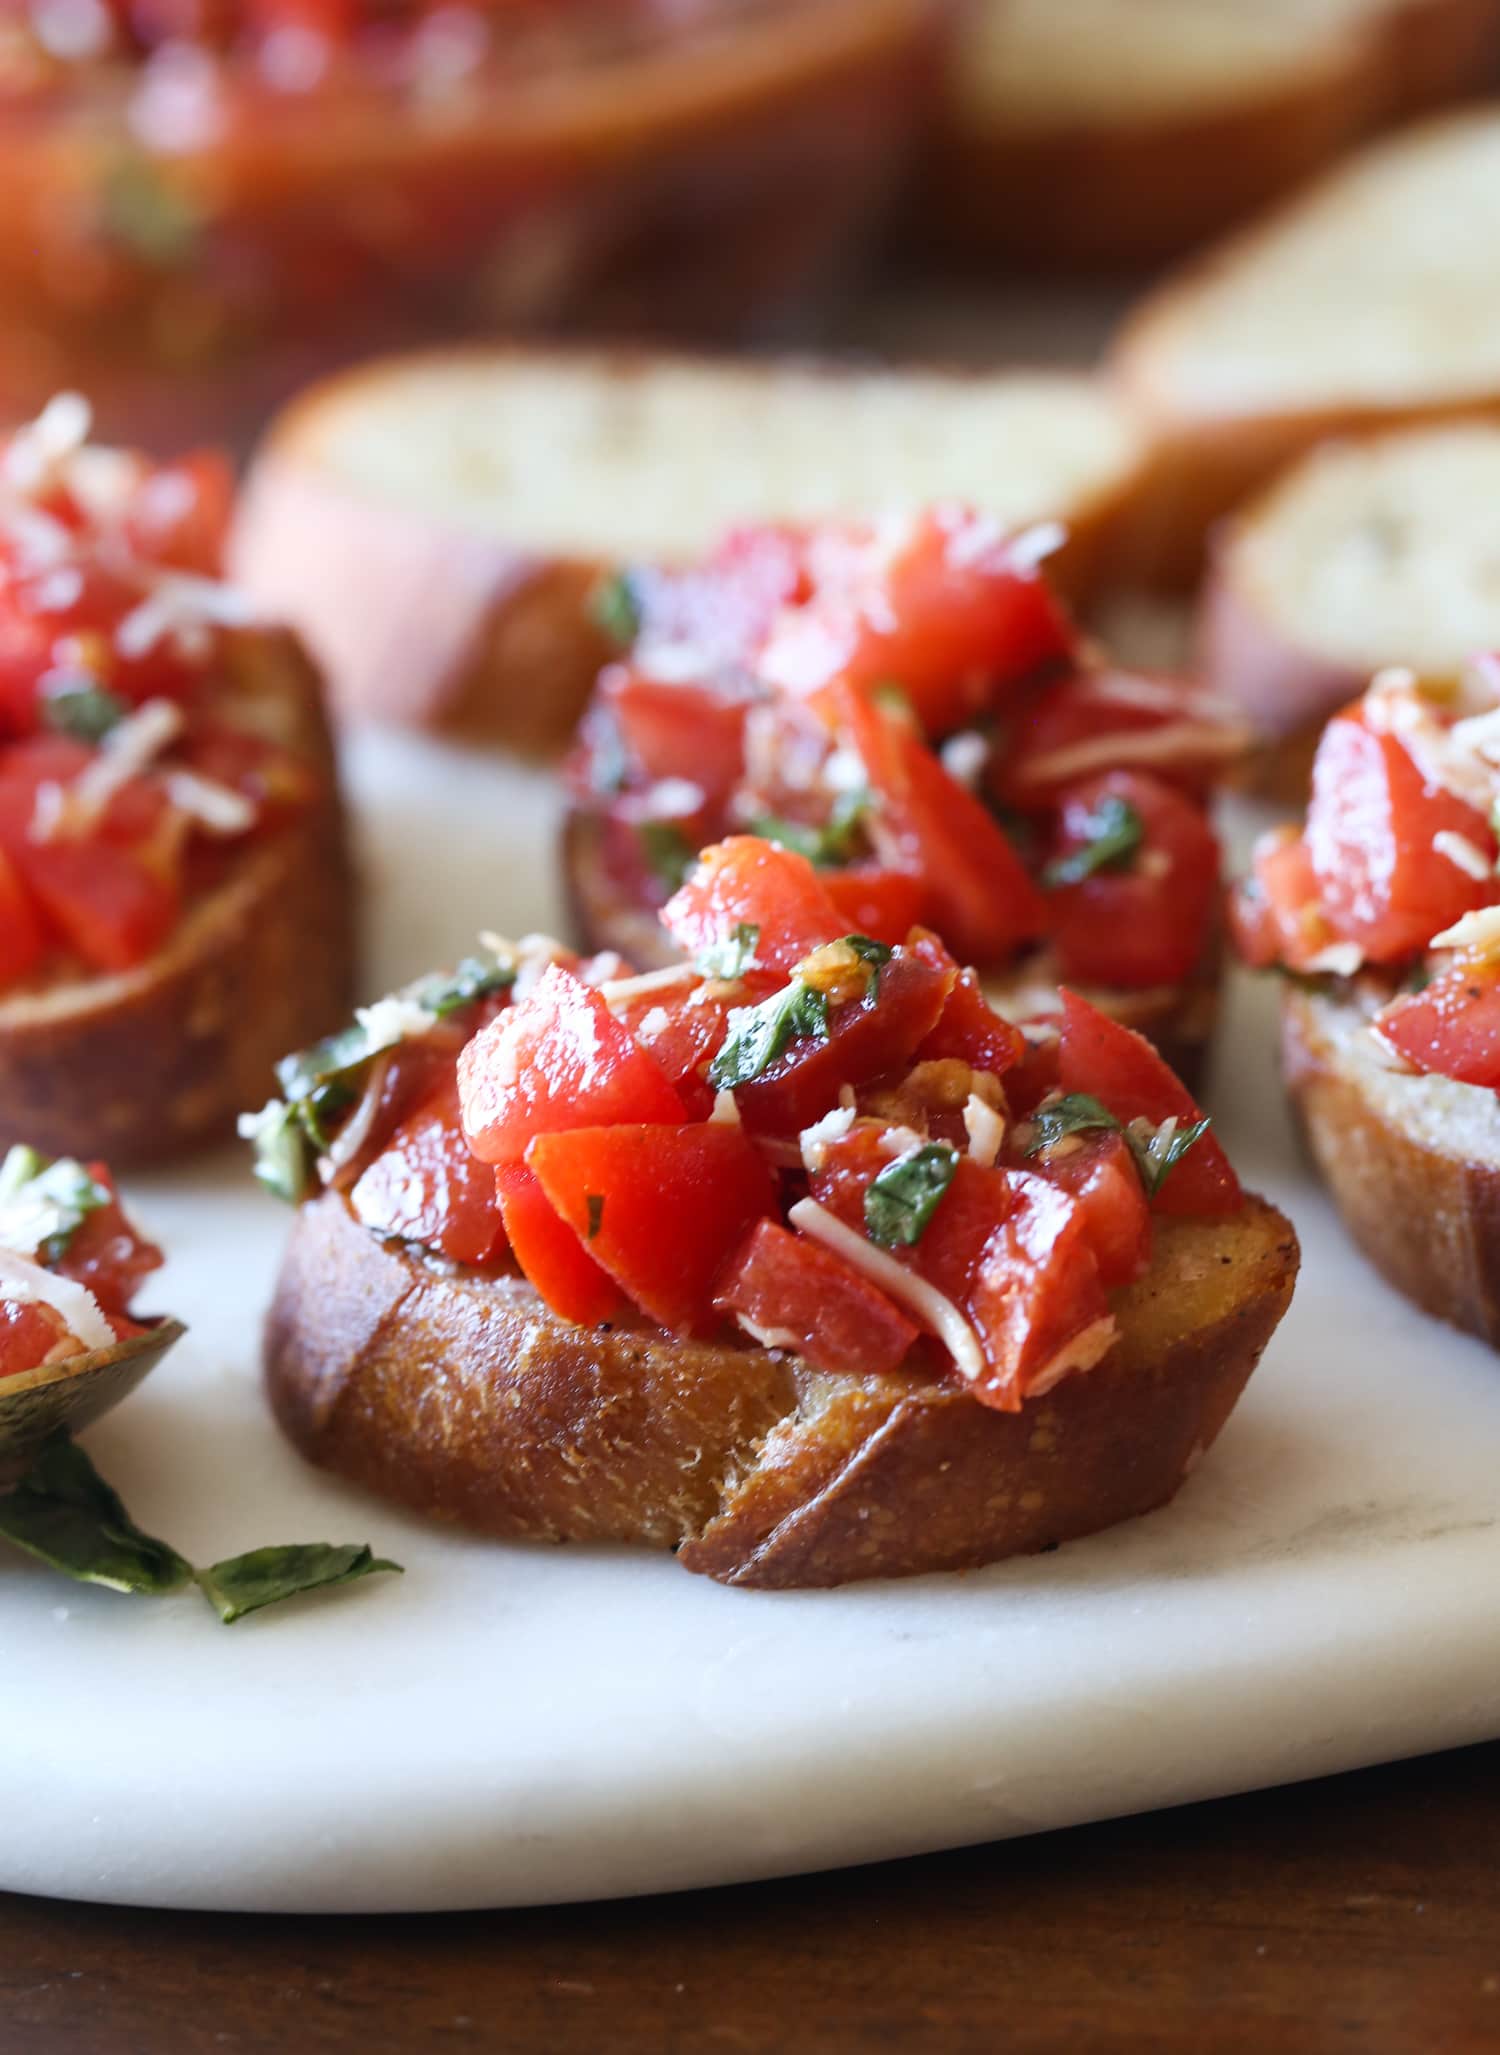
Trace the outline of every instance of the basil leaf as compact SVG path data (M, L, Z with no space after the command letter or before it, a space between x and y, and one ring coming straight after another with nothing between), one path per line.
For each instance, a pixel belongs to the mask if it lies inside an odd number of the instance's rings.
M1034 1156L1068 1135L1082 1131L1102 1129L1119 1129L1122 1123L1096 1098L1088 1094L1077 1093L1064 1096L1037 1108L1030 1118L1033 1139L1025 1152Z
M739 923L727 939L709 945L699 952L695 960L695 967L705 978L729 980L738 978L755 965L755 951L760 938L760 925L753 923Z
M1136 808L1114 794L1104 794L1082 824L1087 838L1082 846L1046 865L1041 880L1047 889L1076 884L1101 871L1124 868L1132 860L1144 840L1144 824Z
M1124 1130L1148 1196L1154 1199L1172 1170L1209 1129L1211 1122L1207 1116L1185 1128L1176 1127L1165 1137L1161 1129L1144 1120L1132 1121Z
M670 892L678 889L694 866L697 851L678 825L665 819L640 822L637 831L644 856L654 875Z
M294 1109L280 1100L271 1100L259 1113L240 1116L239 1129L241 1137L251 1142L254 1153L254 1176L273 1196L296 1205L312 1187L314 1166L313 1149L305 1128Z
M587 1228L586 1239L590 1241L596 1238L602 1225L605 1202L604 1195L593 1193L585 1194L587 1213Z
M826 825L818 828L772 816L761 816L753 822L749 831L804 856L817 867L836 867L849 861L854 856L866 819L874 807L874 796L867 790L840 793Z
M19 1145L10 1150L0 1168L0 1245L25 1254L35 1254L45 1265L60 1262L85 1218L109 1203L111 1192L80 1163L71 1157L48 1161L29 1148Z
M0 1496L0 1536L75 1580L99 1584L121 1592L160 1596L183 1589L193 1577L192 1567L167 1544L144 1533L130 1519L120 1499L63 1430L44 1442L29 1472L12 1492Z
M451 976L438 976L428 980L415 993L415 1000L437 1020L441 1020L477 1001L510 988L516 980L515 964L491 955L465 957Z
M636 640L642 627L642 607L632 574L628 571L622 571L602 580L594 589L589 600L589 611L594 624L617 646L628 649Z
M760 1076L777 1061L795 1039L826 1038L828 1031L828 1007L825 995L797 980L756 1007L732 1009L729 1016L726 1038L708 1071L709 1080L716 1089L733 1089Z
M90 744L97 743L125 718L127 709L123 701L103 687L85 677L60 679L57 683L44 687L40 701L40 709L44 722L54 731Z
M912 1246L920 1240L955 1175L959 1152L947 1142L927 1142L909 1150L886 1165L867 1188L864 1201L865 1224L871 1240L883 1247Z
M346 1079L370 1058L369 1038L362 1024L355 1022L304 1050L284 1057L275 1065L275 1074L286 1098L293 1106L312 1097L317 1090L333 1081Z
M374 1557L369 1546L318 1544L271 1545L228 1559L195 1573L196 1581L225 1624L231 1624L246 1615L304 1593L346 1584L380 1573L403 1574L400 1564Z

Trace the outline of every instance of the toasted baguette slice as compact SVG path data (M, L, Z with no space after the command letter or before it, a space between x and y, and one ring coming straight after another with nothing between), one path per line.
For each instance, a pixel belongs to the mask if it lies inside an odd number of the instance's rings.
M941 375L696 360L635 353L497 350L391 359L312 390L275 423L253 467L231 556L238 580L302 630L328 670L341 713L478 730L533 748L565 740L609 648L588 618L585 601L602 568L622 560L672 561L700 555L736 522L876 512L946 497L970 499L1010 526L1055 516L1071 531L1059 574L1073 592L1099 575L1140 474L1143 446L1125 415L1096 384L1074 374Z
M637 1542L676 1548L685 1567L737 1585L778 1589L959 1568L1048 1547L1162 1505L1218 1434L1289 1301L1299 1259L1295 1231L1277 1211L1254 1198L1228 1222L1161 1221L1152 1272L1116 1299L1120 1338L1100 1364L1008 1416L979 1405L961 1386L903 1372L859 1379L809 1372L792 1356L754 1346L671 1341L653 1327L576 1328L557 1319L521 1279L456 1273L368 1234L334 1192L303 1207L293 1230L267 1328L267 1382L278 1421L307 1458L404 1504L504 1539Z
M1431 1314L1500 1348L1500 1101L1493 1092L1440 1077L1402 1072L1383 1061L1363 1010L1355 1001L1288 988L1283 1004L1283 1060L1288 1089L1321 1172L1347 1227L1360 1248L1395 1287Z
M1434 676L1455 674L1477 651L1500 647L1500 424L1478 423L1408 431L1327 444L1315 451L1242 511L1215 541L1197 628L1201 669L1213 688L1240 707L1268 752L1264 768L1273 775L1279 764L1305 781L1308 753L1326 718L1364 689L1374 671L1394 663Z
M253 844L222 883L193 905L161 954L131 972L56 980L0 998L0 1149L24 1140L49 1156L70 1155L136 1165L167 1159L232 1132L237 1113L262 1102L274 1087L274 1063L287 1049L304 1046L347 1018L353 986L353 894L335 764L316 675L291 633L255 630L228 638L226 657L262 706L267 733L316 770L319 798L286 827Z
M1500 412L1500 159L1500 111L1486 110L1425 123L1369 150L1148 296L1127 321L1113 348L1112 369L1119 388L1139 409L1156 436L1156 471L1150 506L1159 528L1141 535L1142 572L1169 579L1193 572L1208 524L1285 463L1330 434Z

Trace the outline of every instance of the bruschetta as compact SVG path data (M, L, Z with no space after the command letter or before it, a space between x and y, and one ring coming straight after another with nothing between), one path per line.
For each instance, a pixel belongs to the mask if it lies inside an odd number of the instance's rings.
M261 1088L289 1036L320 1032L348 1009L352 946L350 886L337 781L315 673L289 632L260 625L250 604L216 575L231 488L227 465L210 454L164 465L86 443L88 408L66 396L0 449L0 1145L26 1140L48 1153L134 1162L162 1159L232 1130L236 1111Z
M1006 537L991 519L949 504L898 521L739 531L694 571L626 570L603 592L603 610L617 621L622 654L603 674L569 766L571 806L563 860L584 939L645 965L671 947L654 918L702 846L729 832L759 832L809 855L854 928L899 941L914 919L936 928L1012 1010L1031 1010L1030 995L1066 981L1159 1042L1180 1069L1193 1070L1211 1028L1217 979L1218 852L1204 791L1242 746L1243 728L1183 681L1116 671L1074 632L1041 566L1055 528Z
M1318 749L1305 828L1280 828L1261 840L1232 910L1236 939L1250 964L1284 972L1283 1028L1286 1084L1330 1191L1356 1241L1391 1282L1428 1311L1500 1347L1500 886L1496 832L1500 799L1500 665L1485 659L1457 679L1425 681L1406 671L1389 671L1327 725Z
M266 1371L276 1417L308 1458L408 1505L498 1537L670 1545L686 1568L749 1587L820 1585L973 1565L1064 1541L1163 1503L1214 1439L1287 1305L1298 1261L1294 1231L1273 1208L1244 1194L1208 1122L1149 1044L1071 993L1032 1023L1005 1020L934 934L917 926L889 944L859 931L803 855L747 836L710 848L662 913L683 961L639 975L613 957L582 960L535 936L516 948L488 937L483 957L362 1012L346 1034L282 1067L283 1097L247 1120L264 1182L300 1204L267 1326Z

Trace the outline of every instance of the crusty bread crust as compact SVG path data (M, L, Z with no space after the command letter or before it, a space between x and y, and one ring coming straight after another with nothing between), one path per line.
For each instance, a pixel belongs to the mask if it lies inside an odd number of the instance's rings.
M1299 1257L1291 1224L1258 1199L1229 1222L1161 1221L1152 1273L1116 1299L1121 1337L1100 1365L1008 1416L983 1407L958 1385L908 1372L862 1379L810 1373L793 1358L749 1345L678 1343L633 1323L585 1331L560 1322L520 1279L458 1272L369 1235L338 1193L325 1193L298 1213L266 1329L266 1375L275 1416L305 1457L408 1506L504 1539L626 1541L677 1547L683 1566L744 1587L789 1588L966 1567L1048 1547L1149 1510L1167 1500L1219 1432L1289 1302Z
M1356 1002L1288 988L1282 1005L1283 1062L1288 1089L1316 1163L1354 1240L1389 1282L1426 1311L1500 1348L1500 1113L1494 1093L1444 1079L1396 1071L1382 1062Z
M231 1133L237 1112L260 1105L274 1087L274 1062L289 1049L306 1045L347 1018L353 987L353 901L342 806L316 675L290 633L257 631L231 645L235 661L255 664L262 690L284 710L287 744L319 773L319 795L306 813L247 852L224 883L191 909L161 954L128 974L88 977L0 999L0 1148L24 1140L49 1155L72 1155L132 1166L168 1159Z
M144 1333L108 1350L91 1352L6 1379L0 1385L0 1485L24 1471L34 1450L50 1435L62 1428L73 1434L91 1424L136 1389L185 1331L178 1322L164 1319L151 1322Z

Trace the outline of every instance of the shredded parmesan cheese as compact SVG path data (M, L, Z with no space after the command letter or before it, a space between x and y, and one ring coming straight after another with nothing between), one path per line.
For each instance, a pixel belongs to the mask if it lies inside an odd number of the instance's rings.
M1435 949L1455 949L1480 958L1500 958L1500 907L1489 907L1468 912L1451 926L1432 938L1431 947Z
M243 591L222 582L175 571L158 576L147 596L121 620L114 636L121 655L133 660L145 656L164 636L195 638L212 626L243 627L253 624L258 617L254 604Z
M1111 769L1131 764L1167 764L1210 757L1232 758L1240 753L1246 740L1245 730L1221 724L1188 719L1137 731L1117 731L1081 740L1033 759L1026 764L1026 778L1033 783L1054 783L1102 769Z
M919 1321L945 1345L960 1374L972 1383L982 1377L986 1366L977 1334L958 1307L924 1279L866 1240L816 1201L807 1197L792 1205L787 1216L793 1226L833 1250L915 1314Z
M1071 1374L1087 1371L1097 1364L1113 1344L1117 1330L1113 1316L1106 1314L1091 1323L1061 1348L1054 1357L1027 1381L1025 1396L1029 1399L1043 1395Z
M1006 1125L1004 1118L994 1107L976 1093L971 1093L963 1109L964 1124L968 1136L970 1157L984 1168L994 1165L1005 1139Z
M1432 837L1433 850L1476 881L1487 882L1493 874L1493 867L1483 853L1469 838L1454 830L1444 828Z
M1364 961L1363 952L1356 943L1344 941L1331 944L1307 958L1303 967L1310 974L1351 977L1357 974Z
M989 760L990 744L984 736L975 730L960 730L942 743L939 753L943 766L956 781L970 789L976 786Z
M369 1005L355 1008L355 1018L366 1037L366 1054L393 1047L409 1037L423 1037L433 1026L433 1016L428 1008L407 994L391 994Z
M1058 521L1042 521L1035 524L1012 539L1007 552L1010 562L1019 570L1033 569L1058 551L1066 541L1066 530ZM955 550L952 554L955 561L960 561Z
M168 798L178 810L191 816L211 833L227 837L244 834L254 826L257 817L255 807L242 793L190 770L178 769L168 773L164 782Z
M40 793L30 829L31 840L45 841L69 834L86 833L104 814L117 791L148 768L154 759L180 734L184 719L180 708L168 701L156 698L105 734L95 755L71 785L63 789L61 803L42 807Z
M597 987L606 1005L613 1009L623 1006L640 997L674 988L696 978L698 974L692 964L682 963L645 973L606 981Z
M828 1145L840 1139L850 1131L856 1116L855 1108L852 1104L836 1107L818 1121L802 1131L798 1139L803 1166L811 1173L820 1170L825 1160Z
M738 1127L742 1125L740 1110L734 1092L729 1090L719 1090L716 1094L708 1124L714 1125Z
M0 1247L0 1296L21 1302L35 1302L50 1305L65 1321L70 1331L87 1350L112 1349L117 1339L96 1298L86 1287L72 1279L62 1277L15 1251Z

